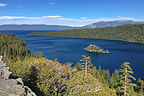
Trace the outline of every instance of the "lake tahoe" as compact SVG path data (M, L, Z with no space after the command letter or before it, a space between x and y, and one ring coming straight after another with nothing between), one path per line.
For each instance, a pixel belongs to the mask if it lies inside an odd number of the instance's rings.
M15 34L16 36L21 38L25 40L28 48L30 49L32 53L41 52L42 52L47 59L49 59L53 60L57 57L59 62L65 64L63 63L69 62L73 64L73 65L76 64L77 61L81 61L79 60L82 59L82 55L90 56L93 64L97 66L101 65L101 67L105 69L109 69L111 73L116 69L119 69L122 63L126 62L130 62L131 64L131 66L134 72L134 76L137 78L139 77L144 80L144 76L143 78L144 73L143 68L144 70L143 56L144 58L144 44L138 43L133 43L120 41L112 40L89 39L71 38L54 37L42 36L32 36L28 35L29 33L36 32L53 32L51 31L0 31L0 33L6 33ZM91 53L84 50L89 44L95 44L101 47L101 48L108 49L110 53L108 54L103 54Z
M144 18L143 7L144 0L72 0L2 0L0 3L0 12L1 10L0 19L0 96L75 96L144 96Z

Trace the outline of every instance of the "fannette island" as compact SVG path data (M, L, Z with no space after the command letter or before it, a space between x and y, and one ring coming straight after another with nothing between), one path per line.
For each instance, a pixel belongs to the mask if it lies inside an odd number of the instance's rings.
M85 50L89 52L102 53L109 53L109 51L107 50L105 50L101 48L96 45L94 45L90 44L89 46L84 49Z

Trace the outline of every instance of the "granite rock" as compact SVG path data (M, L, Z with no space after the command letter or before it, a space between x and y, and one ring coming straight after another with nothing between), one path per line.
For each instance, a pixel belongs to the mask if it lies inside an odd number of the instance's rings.
M2 60L1 58L3 57L0 57L0 91L0 96L36 96L36 95L29 87L25 86L24 85L23 80L22 82L22 78L14 79L10 79L10 77L12 73L12 72L9 71L9 67L6 66L6 63L3 63L3 61L1 61Z

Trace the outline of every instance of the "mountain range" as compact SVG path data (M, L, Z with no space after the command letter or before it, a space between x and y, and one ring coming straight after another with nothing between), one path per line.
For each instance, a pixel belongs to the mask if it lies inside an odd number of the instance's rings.
M87 28L98 28L109 27L113 27L127 24L140 24L144 23L143 21L139 22L138 22L131 20L118 20L114 21L105 21L107 22L103 21L95 23L88 25L82 27Z
M79 27L75 27L77 28L74 27L68 26L54 25L50 25L38 24L30 24L32 25L26 24L19 25L13 24L7 24L5 25L0 25L0 30L61 30L74 29L79 29Z
M0 30L61 30L76 29L91 28L96 28L109 27L113 27L121 25L130 24L140 24L144 23L143 21L139 22L134 21L130 20L119 20L115 21L103 21L87 25L80 27L65 26L57 25L50 25L38 24L34 24L28 25L30 24L24 24L20 25L12 24L0 25Z

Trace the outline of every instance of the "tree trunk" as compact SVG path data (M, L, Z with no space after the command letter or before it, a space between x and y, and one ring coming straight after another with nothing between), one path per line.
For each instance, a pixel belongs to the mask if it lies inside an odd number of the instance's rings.
M5 49L3 58L4 62L6 62L7 64L8 60L7 51L5 47Z
M85 77L87 74L87 69L88 63L86 61L85 66Z
M124 96L128 95L127 94L126 92L127 90L127 68L125 68L125 76L124 89Z
M141 89L140 91L143 92L143 90L144 82L142 80Z

